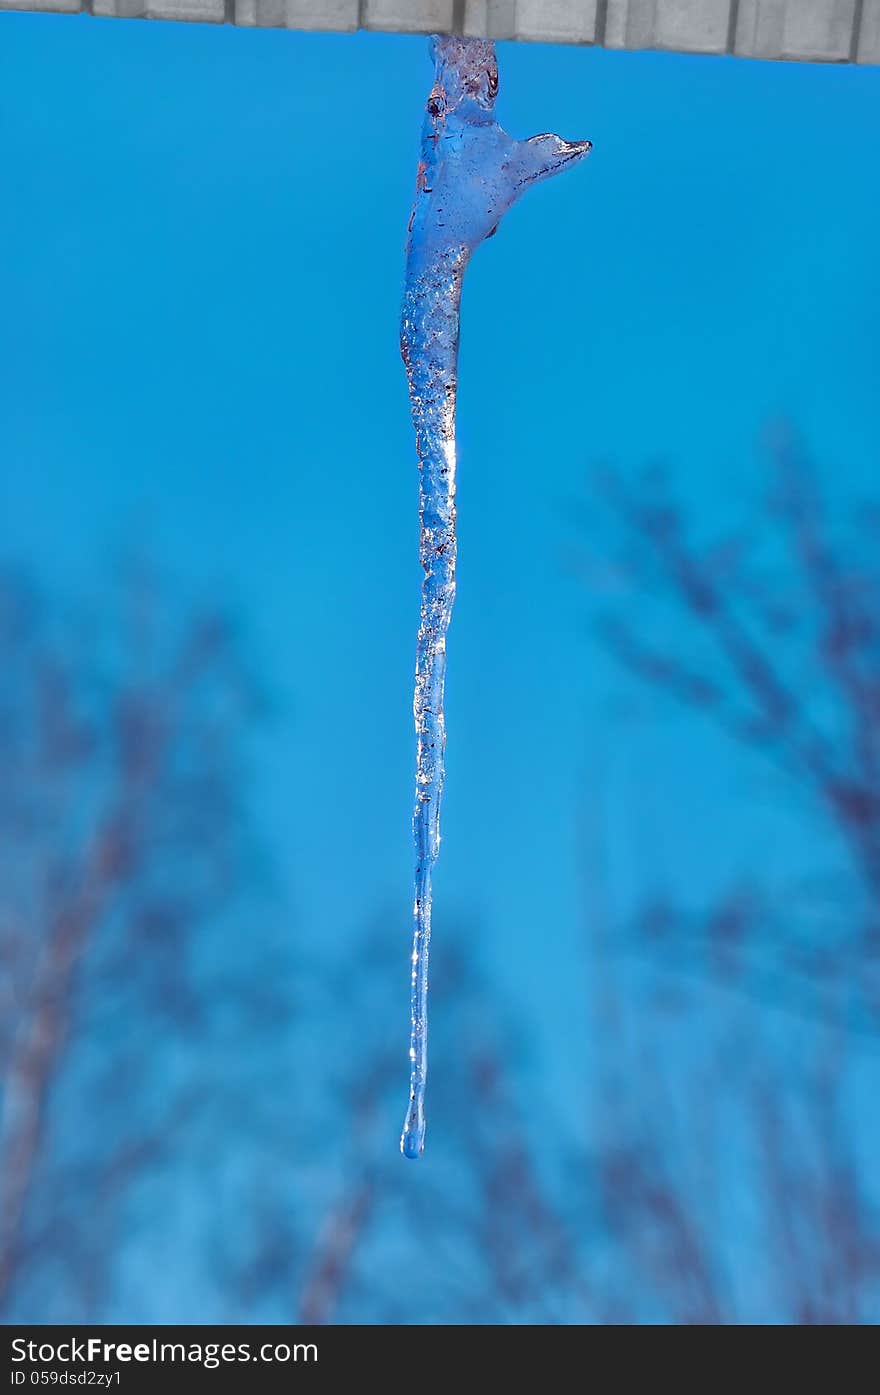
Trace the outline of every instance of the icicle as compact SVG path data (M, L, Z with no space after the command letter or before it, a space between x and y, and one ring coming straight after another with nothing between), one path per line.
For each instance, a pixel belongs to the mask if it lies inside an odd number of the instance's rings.
M499 82L494 44L478 40L434 36L435 81L427 103L415 202L410 222L400 344L407 373L420 467L420 557L424 575L416 664L414 714L417 739L416 795L413 826L416 852L410 1051L411 1073L410 1096L400 1147L405 1156L416 1159L424 1150L428 967L432 901L432 873L440 845L439 817L444 776L446 635L455 594L455 418L460 298L463 273L472 250L495 231L502 216L528 186L563 169L590 152L590 141L570 143L547 133L525 141L513 140L492 116Z

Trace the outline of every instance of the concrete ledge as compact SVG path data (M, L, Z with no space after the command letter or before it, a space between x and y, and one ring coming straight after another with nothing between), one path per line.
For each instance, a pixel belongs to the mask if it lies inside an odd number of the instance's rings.
M880 63L880 0L0 0L0 10L29 10L133 18L165 19L298 29L349 32L364 29L406 33L457 32L485 38L597 45L619 49L654 49L780 60Z

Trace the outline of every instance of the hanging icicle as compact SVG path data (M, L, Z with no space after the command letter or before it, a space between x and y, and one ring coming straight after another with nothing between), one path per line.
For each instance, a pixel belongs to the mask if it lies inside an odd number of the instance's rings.
M424 1150L428 971L432 900L432 874L440 843L439 817L444 777L444 689L447 633L455 592L455 421L460 298L463 274L472 251L495 231L502 216L526 188L586 156L591 142L568 142L546 133L523 142L509 137L493 118L499 76L493 43L449 36L432 38L436 77L427 103L415 202L410 222L400 345L407 372L420 469L420 557L424 575L417 649L414 706L417 748L414 830L416 861L412 966L410 1099L400 1145L405 1156L416 1159Z

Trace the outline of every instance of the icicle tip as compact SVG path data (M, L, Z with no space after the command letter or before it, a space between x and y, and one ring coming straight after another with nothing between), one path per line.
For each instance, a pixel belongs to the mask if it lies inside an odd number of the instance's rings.
M400 1151L404 1157L414 1160L419 1159L423 1155L425 1144L426 1124L423 1105L422 1101L414 1098L410 1101L400 1141Z

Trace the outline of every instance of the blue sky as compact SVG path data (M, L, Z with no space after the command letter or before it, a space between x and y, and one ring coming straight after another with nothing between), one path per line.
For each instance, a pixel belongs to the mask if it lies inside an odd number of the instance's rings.
M422 39L332 35L0 14L0 141L3 193L0 254L0 546L59 589L106 586L119 546L135 538L194 590L227 598L248 618L263 675L282 709L255 769L252 804L286 883L297 933L322 945L356 931L383 905L409 941L413 654L418 603L417 478L397 332L404 241L430 66ZM709 896L769 845L767 875L783 879L804 853L804 826L783 813L764 769L642 699L626 723L612 701L621 683L588 640L589 597L566 568L590 463L610 457L629 470L657 456L671 462L693 512L713 525L736 517L761 484L758 439L768 417L787 413L843 495L855 497L876 475L878 424L880 71L501 44L501 121L519 136L547 129L595 142L589 162L526 198L472 263L465 286L459 415L460 585L449 650L449 769L436 925L464 909L485 928L485 950L547 1054L564 1050L579 1014L579 985L557 973L577 944L583 910L579 809L602 824L613 903L624 908L661 879ZM400 1006L403 1062L408 1012L403 982Z

